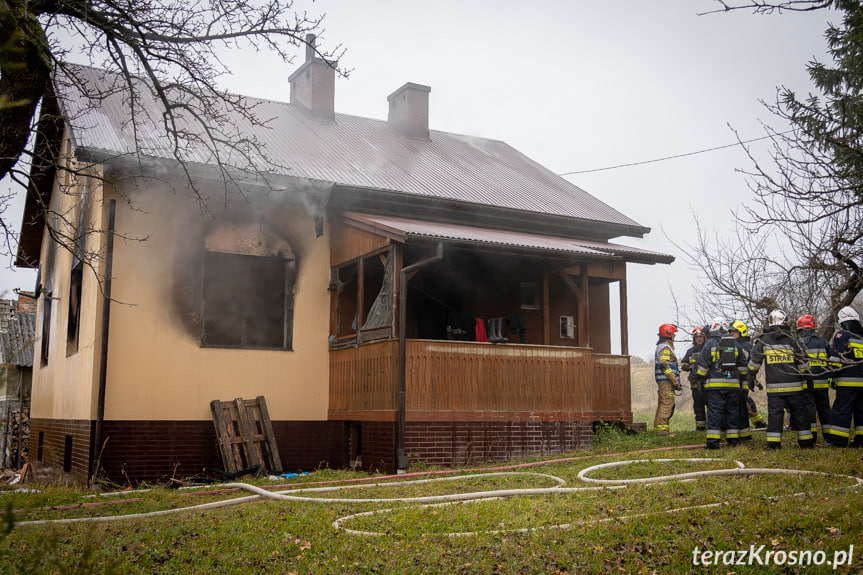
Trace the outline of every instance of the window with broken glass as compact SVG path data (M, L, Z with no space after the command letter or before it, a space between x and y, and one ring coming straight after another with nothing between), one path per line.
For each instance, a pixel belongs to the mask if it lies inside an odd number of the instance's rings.
M331 344L336 345L360 341L369 341L391 337L393 332L392 327L393 309L392 250L387 248L346 263L331 269L332 317Z

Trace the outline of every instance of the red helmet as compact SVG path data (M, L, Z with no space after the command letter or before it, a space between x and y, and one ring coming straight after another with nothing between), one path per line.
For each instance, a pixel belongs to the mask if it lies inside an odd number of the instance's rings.
M797 329L817 329L816 321L813 316L809 315L804 315L797 319Z
M666 338L673 339L678 328L672 324L667 323L660 325L658 332L658 336Z
M692 336L706 336L704 329L702 326L697 326L691 331Z

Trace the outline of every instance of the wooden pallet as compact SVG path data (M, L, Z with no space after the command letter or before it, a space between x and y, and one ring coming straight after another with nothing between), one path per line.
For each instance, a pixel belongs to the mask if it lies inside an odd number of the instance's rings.
M268 473L281 474L282 468L274 433L264 397L260 396L253 400L236 399L232 401L213 400L210 404L216 433L225 470L230 473L235 473L256 465L261 465Z

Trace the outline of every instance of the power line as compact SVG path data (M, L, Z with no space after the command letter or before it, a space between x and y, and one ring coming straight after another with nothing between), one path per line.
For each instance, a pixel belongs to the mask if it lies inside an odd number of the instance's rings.
M642 165L679 158L710 152L771 138L775 136L783 135L791 132L792 130L734 143L686 153L638 162L629 163L600 168L562 173L557 175L563 176L604 171L621 168Z

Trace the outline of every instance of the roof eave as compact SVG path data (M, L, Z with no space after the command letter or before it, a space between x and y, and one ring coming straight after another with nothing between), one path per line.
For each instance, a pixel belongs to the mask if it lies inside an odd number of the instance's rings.
M461 202L445 199L422 196L391 190L352 187L335 184L330 207L339 210L395 215L414 214L418 206L422 208L424 219L429 219L474 224L481 221L485 225L533 232L539 230L570 234L574 228L587 238L599 238L607 240L619 237L643 238L652 229L638 225L631 225L525 211L484 204Z

